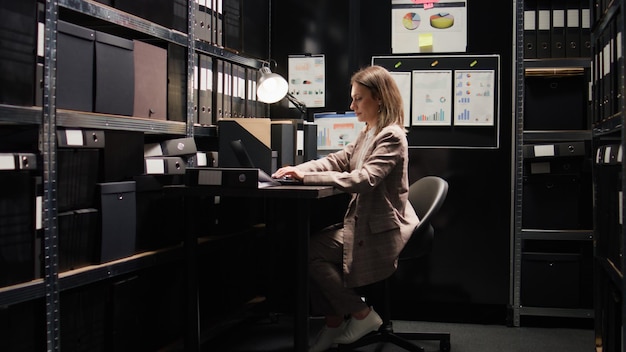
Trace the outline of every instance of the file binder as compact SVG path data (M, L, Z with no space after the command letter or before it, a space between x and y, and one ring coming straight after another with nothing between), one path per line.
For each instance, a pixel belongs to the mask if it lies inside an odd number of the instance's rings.
M538 3L537 20L537 58L551 58L551 11L549 5L544 2Z
M212 86L213 82L212 65L212 58L207 55L201 54L199 56L199 73L198 77L199 81L198 102L198 122L202 125L210 125L213 123L212 114Z
M566 17L564 0L551 0L552 4L551 17L551 35L550 39L551 45L551 58L565 58L565 33Z
M259 188L259 169L253 168L236 168L189 168L187 174L187 184L191 186L214 186L238 188L247 188L254 189Z
M105 135L103 131L99 130L88 130L64 128L60 128L57 133L57 147L62 148L66 147L73 148L104 148L105 144Z
M239 65L233 64L233 100L233 108L232 106L233 113L233 117L245 117L244 113L245 107L245 73L246 69Z
M197 54L199 55L195 55L193 76L192 80L193 94L192 102L193 106L193 122L197 124L199 123L200 109L199 103L200 99L200 77L202 54Z
M157 157L149 157L145 158L144 174L149 175L181 175L185 174L186 169L186 165L183 159L179 157L159 156Z
M223 96L223 115L225 118L229 118L233 117L232 112L233 85L233 73L232 69L234 65L228 61L224 61L223 64L224 69L223 70L224 93Z
M528 0L524 2L524 34L523 32L524 40L524 57L531 59L537 58L537 15L536 0Z
M565 46L565 57L580 57L580 47L581 33L579 0L570 0L567 2L566 17Z
M211 30L209 12L211 7L207 7L207 1L210 5L211 0L195 0L195 12L196 18L194 23L195 27L195 34L198 39L207 42L211 42Z
M158 143L148 143L144 145L144 157L159 156L187 156L196 154L197 150L194 138L192 137L185 137L183 138L168 139Z
M246 69L246 77L247 85L245 105L245 117L257 117L256 110L256 94L257 70L253 69Z
M216 70L217 74L216 85L215 90L216 88L216 97L215 95L216 100L215 104L216 108L216 117L218 120L225 117L224 112L224 86L225 86L224 82L225 78L224 67L224 61L220 59L216 59Z
M588 1L581 0L581 3L584 4L581 8L581 50L581 57L591 57L591 40L590 36L591 18L589 6Z
M224 35L223 30L223 22L224 24L223 15L223 11L222 0L216 0L215 6L216 14L216 31L215 29L216 36L216 40L215 42L217 46L222 47L223 47L223 39Z

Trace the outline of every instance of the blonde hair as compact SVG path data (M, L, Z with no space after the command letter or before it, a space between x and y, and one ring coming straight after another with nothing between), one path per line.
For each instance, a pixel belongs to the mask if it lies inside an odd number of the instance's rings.
M395 81L389 72L384 67L373 65L361 69L352 75L351 84L358 83L368 88L371 92L373 97L381 100L381 105L379 111L379 120L377 124L377 129L376 133L380 132L383 128L393 124L396 124L404 128L404 113L401 93Z

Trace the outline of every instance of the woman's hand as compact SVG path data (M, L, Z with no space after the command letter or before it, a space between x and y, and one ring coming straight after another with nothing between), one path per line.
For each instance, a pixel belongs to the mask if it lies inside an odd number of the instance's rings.
M279 169L273 174L272 175L273 178L290 178L298 180L302 180L304 176L303 172L293 166L287 166Z

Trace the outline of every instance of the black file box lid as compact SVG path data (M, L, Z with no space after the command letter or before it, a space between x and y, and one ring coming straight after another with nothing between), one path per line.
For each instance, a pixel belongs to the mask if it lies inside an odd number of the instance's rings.
M135 192L136 187L135 185L135 181L126 181L124 182L116 182L102 183L98 184L100 188L102 195L113 194Z
M129 40L101 32L96 32L96 78L95 103L94 112L132 116L134 108L134 72L133 49L133 42Z
M126 181L124 182L99 183L100 191L101 221L102 229L100 247L97 258L97 262L104 262L114 260L133 255L135 250L136 234L136 208L135 181Z
M90 112L93 111L93 79L94 57L94 47L95 31L63 21L58 21L57 68L57 107L63 109L86 111Z

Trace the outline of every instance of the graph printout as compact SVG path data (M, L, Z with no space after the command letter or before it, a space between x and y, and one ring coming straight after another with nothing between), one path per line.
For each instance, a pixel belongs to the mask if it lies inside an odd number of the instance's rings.
M447 70L439 71L427 70L419 71L412 71L413 76L412 109L412 125L416 126L421 125L445 125L450 126L452 121L452 98L451 100L452 70Z
M454 82L455 87L454 92L454 124L468 126L494 126L494 108L495 102L494 100L495 70L456 70L454 73L455 77Z
M391 71L390 74L394 79L400 91L402 97L404 114L404 127L410 127L410 123L411 119L410 117L411 105L411 72L395 72Z

